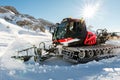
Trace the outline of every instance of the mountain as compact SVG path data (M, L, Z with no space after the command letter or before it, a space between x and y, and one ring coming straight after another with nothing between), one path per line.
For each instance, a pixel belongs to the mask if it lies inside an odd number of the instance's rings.
M2 18L11 23L19 26L25 28L29 30L30 28L30 30L39 31L45 32L46 27L48 29L49 26L53 26L54 24L51 22L40 18L38 19L34 18L34 17L27 14L23 14L17 11L16 8L15 8L11 6L0 6L0 18Z

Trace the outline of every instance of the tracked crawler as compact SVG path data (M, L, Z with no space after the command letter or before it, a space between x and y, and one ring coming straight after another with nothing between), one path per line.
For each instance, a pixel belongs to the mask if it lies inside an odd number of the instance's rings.
M56 27L53 33L52 32L53 36L52 38L53 44L48 48L45 47L45 43L44 42L40 43L39 47L32 47L34 50L34 55L31 55L31 57L28 53L26 56L13 56L13 58L17 58L22 59L25 61L29 60L32 57L34 57L34 61L39 62L43 61L52 57L56 57L60 56L64 59L68 60L72 62L77 62L75 63L82 62L80 63L88 62L92 60L98 60L102 58L111 57L117 55L112 53L117 49L120 49L120 46L110 44L106 44L106 40L107 41L112 37L117 36L118 38L118 35L112 35L111 33L108 33L106 29L98 29L95 33L88 31L87 32L85 21L82 19L78 19L66 18L62 20L61 23L57 24L56 23ZM24 51L26 52L27 50L27 53L29 49L32 49L30 48L28 49L24 49L26 50L19 51L19 53ZM41 45L43 46L41 49ZM115 32L113 33L115 34Z
M77 63L81 62L79 63L84 63L94 60L100 60L100 59L112 57L116 55L116 54L113 53L113 51L120 48L120 46L108 45L95 45L97 46L93 46L81 47L67 47L63 48L62 53L64 56L63 56L65 59L73 62Z

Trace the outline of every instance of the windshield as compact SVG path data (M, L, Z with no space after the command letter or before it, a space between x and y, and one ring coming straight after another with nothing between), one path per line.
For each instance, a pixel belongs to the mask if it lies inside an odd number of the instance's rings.
M58 25L57 29L55 31L53 38L54 40L63 39L66 33L66 30L67 22L62 22L62 23Z

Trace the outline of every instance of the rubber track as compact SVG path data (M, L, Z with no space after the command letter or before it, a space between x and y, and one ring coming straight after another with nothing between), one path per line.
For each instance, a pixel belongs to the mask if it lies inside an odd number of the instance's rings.
M84 63L94 60L98 61L99 60L104 59L102 58L107 58L116 56L117 55L112 52L116 49L119 49L120 47L120 46L113 45L107 44L105 45L99 45L91 46L77 47L63 47L62 54L63 54L63 58L66 60L71 61L69 62L80 63ZM85 57L83 58L79 58L78 53L80 53L81 52L85 52ZM90 57L89 55L89 57L87 56L90 50L91 51L92 51L94 55L95 56Z

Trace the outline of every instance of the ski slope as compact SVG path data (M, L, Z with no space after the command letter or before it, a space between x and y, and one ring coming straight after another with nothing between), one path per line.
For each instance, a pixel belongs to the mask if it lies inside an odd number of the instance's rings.
M46 33L42 33L42 32L37 33L33 31L29 31L18 26L10 23L0 18L0 80L119 80L120 78L120 56L115 57L107 59L104 59L98 62L94 61L84 64L73 64L63 60L59 58L52 58L40 64L36 63L34 63L32 59L30 61L23 63L22 61L11 59L12 54L13 55L17 55L15 52L15 51L30 47L34 45L38 46L39 43L44 41L48 45L50 45L52 41L51 40L51 34L46 31ZM108 43L116 44L120 44L120 41L118 40L116 41L111 41Z

